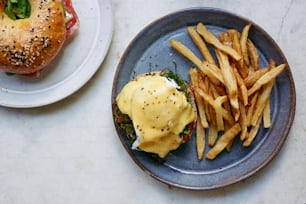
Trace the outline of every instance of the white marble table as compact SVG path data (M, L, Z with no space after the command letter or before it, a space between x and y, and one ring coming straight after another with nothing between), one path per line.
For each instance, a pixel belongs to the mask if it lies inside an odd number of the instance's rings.
M280 0L276 1L248 0L222 0L113 0L112 3L115 22L113 40L107 57L94 77L80 90L71 96L57 103L39 108L25 109L0 108L0 204L71 204L126 203L224 203L287 203L306 204L306 111L305 107L306 69L305 65L306 61L306 2L302 0ZM171 188L155 180L140 170L126 153L115 133L112 121L110 99L111 95L112 81L116 67L124 50L135 35L146 25L159 17L180 9L198 6L217 7L233 12L251 19L265 29L277 42L286 56L292 70L295 82L297 97L296 116L289 137L279 154L268 166L258 173L245 181L220 189L209 191L193 191Z

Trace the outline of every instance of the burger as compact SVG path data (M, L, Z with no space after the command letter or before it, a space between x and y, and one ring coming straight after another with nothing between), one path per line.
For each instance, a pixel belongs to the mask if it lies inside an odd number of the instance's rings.
M38 76L42 69L46 67L58 54L67 40L71 39L79 28L79 22L77 14L73 8L71 0L0 0L0 70L7 73L31 76Z
M170 151L175 150L183 143L189 140L195 127L196 113L193 96L187 83L176 74L168 70L164 71L154 72L141 75L136 77L125 85L117 96L114 105L115 114L114 119L117 126L124 131L126 136L131 140L131 148L157 155L161 158L166 157Z

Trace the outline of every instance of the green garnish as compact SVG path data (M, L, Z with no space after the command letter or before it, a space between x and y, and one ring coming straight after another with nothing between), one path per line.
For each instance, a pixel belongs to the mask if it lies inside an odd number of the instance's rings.
M132 121L128 115L126 114L121 113L117 105L115 104L114 108L115 110L115 120L118 125L124 132L128 139L132 142L136 139L136 134Z
M15 74L16 73L6 72L6 75L9 76L14 76Z
M67 17L66 10L65 6L63 2L61 2L61 5L64 13L64 17Z
M171 70L166 69L164 70L159 74L162 76L166 77L166 78L174 80L180 88L179 87L179 91L183 92L184 93L186 97L188 102L190 102L190 97L189 97L190 95L188 87L188 84L177 74L171 71Z
M31 14L31 5L28 0L7 0L5 7L5 13L13 20L29 18Z

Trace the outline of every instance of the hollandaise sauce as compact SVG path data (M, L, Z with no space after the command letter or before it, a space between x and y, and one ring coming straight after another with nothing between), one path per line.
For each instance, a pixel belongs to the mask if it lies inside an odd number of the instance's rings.
M136 133L137 138L133 143L132 148L137 149L156 154L163 159L170 151L178 148L182 142L182 138L180 134L188 124L194 121L195 117L194 109L187 99L184 93L178 90L180 88L174 80L156 74L154 75L147 75L136 78L125 85L117 97L116 101L119 109L123 114L127 114L131 119Z

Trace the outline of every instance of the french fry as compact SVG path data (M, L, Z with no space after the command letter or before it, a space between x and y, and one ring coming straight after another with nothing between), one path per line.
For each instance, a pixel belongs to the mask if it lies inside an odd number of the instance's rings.
M202 91L201 89L197 88L196 89L196 90L203 99L209 104L213 107L214 107L214 99L209 95ZM235 123L233 117L231 115L226 109L222 108L222 114L224 119L231 124Z
M189 72L191 87L195 97L198 114L198 118L196 126L196 144L198 160L203 160L206 142L205 128L208 128L207 145L211 147L205 157L211 161L224 150L231 151L236 136L239 135L242 146L247 147L251 145L255 139L257 135L262 123L264 128L269 128L272 122L271 117L270 96L276 77L285 69L286 65L282 64L276 66L275 60L270 60L268 67L260 68L259 57L258 51L253 43L249 38L249 33L252 25L248 24L244 27L241 34L235 29L230 29L220 34L218 38L211 32L207 29L203 23L198 23L196 27L190 26L187 29L190 37L202 55L205 60L200 60L190 49L177 40L170 40L171 46L198 67L196 68L191 68ZM209 49L207 44L212 45L215 55L214 57ZM217 61L214 58L216 55Z
M216 50L215 52L217 56L222 72L229 99L234 115L235 120L236 122L239 118L240 113L239 109L238 98L238 91L237 82L227 56L222 52L220 50Z
M233 49L235 49L242 57L242 51L240 43L240 34L237 30L231 29L227 31L228 32L232 40L233 45L232 43ZM240 75L243 79L247 77L249 72L249 70L248 66L246 66L245 67L243 58L242 58L237 62L238 64L237 68Z
M286 67L285 64L282 64L278 66L277 67L272 69L266 73L259 79L255 82L255 83L248 91L248 96L252 95L254 93L260 89L263 85L268 83L272 80L276 78L284 69Z
M240 90L241 95L243 103L242 105L247 106L248 104L248 95L247 88L237 69L234 66L233 71L237 81L238 86Z
M274 84L274 79L272 79L269 83L264 86L261 92L258 97L255 107L255 108L251 122L251 125L255 126L257 123L257 121L261 119L264 109L267 103Z
M206 116L205 109L205 105L203 100L200 96L195 90L194 93L195 99L197 106L197 110L199 115L198 119L201 123L204 128L208 128L209 127L208 122ZM195 87L199 87L199 78L197 69L194 68L189 70L189 74L191 81L191 85Z
M218 131L216 127L217 126L211 125L210 125L208 133L208 145L211 147L213 147L216 141L217 141L218 135Z
M246 147L250 146L255 138L260 127L261 121L262 120L258 120L254 126L253 125L246 139L243 143L243 146Z
M240 114L239 123L241 127L240 139L241 141L245 140L248 136L248 129L247 118L246 109L244 105L242 103L240 106Z
M223 83L224 83L222 75L220 69L217 69L217 67L213 65L209 66L211 65L207 62L203 63L202 62L189 48L184 45L179 41L172 39L170 41L170 45L181 54L193 63L205 74L213 81L216 83L220 82Z
M212 64L216 65L216 63L209 50L206 44L201 37L194 28L195 27L189 26L187 29L190 36L193 41L198 48L201 53L206 61L207 61Z
M263 116L263 120L264 128L269 128L271 125L271 115L270 102L270 98L269 98L266 105L264 109Z
M239 38L240 40L240 34L237 30L231 29L230 29L227 31L229 35L232 40L232 45L233 49L235 49L236 50L238 54L242 55L242 53Z
M243 29L242 33L241 34L240 40L240 44L242 52L242 54L244 62L245 65L249 66L249 60L247 47L247 43L249 31L251 27L251 24L247 24Z
M204 38L206 42L213 45L218 49L229 55L234 59L237 61L238 61L243 57L239 54L232 48L222 44L214 34L207 30L207 28L202 23L198 23L197 26L197 30L200 35Z
M231 38L228 32L224 32L219 35L220 42L221 42L225 45L232 48L233 47L233 43Z
M266 73L270 70L270 67L267 67L263 68L253 72L249 72L248 76L244 79L244 83L247 88L252 87L255 83L257 81Z
M248 127L251 126L251 123L253 115L255 108L256 103L258 98L259 92L257 92L251 96L249 102L249 106L247 112L247 123Z
M198 120L197 119L196 132L196 146L198 158L198 160L202 160L204 154L205 148L205 130L203 126L202 126L200 121Z
M251 40L247 40L247 49L248 55L250 59L252 66L252 67L256 72L259 68L259 56L258 52L256 48L252 42Z
M240 133L241 129L239 123L237 123L228 130L220 137L216 143L209 151L206 155L206 158L211 160L213 159L225 149L229 142L230 142Z
M270 103L270 99L269 97L266 105L266 106L264 110L263 117L264 128L269 128L271 125L271 112ZM275 68L276 64L274 60L271 59L269 63L270 63L270 68L272 68L270 69Z
M219 131L223 131L224 129L223 114L222 109L222 105L227 99L227 97L225 96L220 96L216 98L214 102L214 107L216 114L216 118L217 130Z

